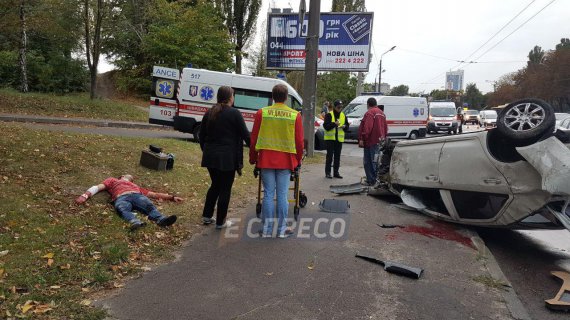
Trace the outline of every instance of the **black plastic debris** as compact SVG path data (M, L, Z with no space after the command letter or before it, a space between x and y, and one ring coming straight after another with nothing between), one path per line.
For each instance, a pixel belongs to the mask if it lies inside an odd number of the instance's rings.
M355 257L360 258L367 261L378 264L383 266L385 271L415 279L419 279L424 269L413 267L408 266L395 262L387 261L383 261L370 256L360 254L356 253Z
M347 213L347 212L350 207L350 206L347 200L328 199L324 199L323 201L319 203L319 207L322 211L334 213Z
M401 225L389 224L379 224L377 223L378 226L382 228L403 228L405 227Z
M330 188L330 192L337 194L357 194L361 193L366 192L369 190L369 186L365 186L360 183L352 183L354 184L342 185L331 185Z

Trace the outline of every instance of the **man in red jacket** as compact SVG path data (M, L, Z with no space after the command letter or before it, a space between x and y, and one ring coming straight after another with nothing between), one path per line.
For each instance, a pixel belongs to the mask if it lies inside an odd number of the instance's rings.
M133 182L133 175L125 174L118 178L110 177L106 179L101 183L90 188L74 201L78 204L83 204L91 197L100 191L106 191L111 195L112 201L116 210L123 219L130 223L130 229L133 231L147 224L134 215L133 209L139 211L150 220L155 222L158 226L165 227L172 225L177 219L177 215L164 216L160 213L149 198L164 200L170 200L174 202L181 202L185 199L170 194L154 192L138 186Z
M385 114L378 106L375 98L369 98L367 101L367 105L368 109L363 118L360 124L358 132L359 147L364 148L364 154L363 161L366 177L366 185L374 185L376 180L377 170L375 163L375 157L378 151L379 142L387 137L388 128Z
M288 193L291 171L301 164L304 144L302 121L301 114L286 105L288 90L285 85L279 84L272 89L273 105L261 109L256 113L251 136L249 162L259 167L264 190L262 205L262 210L264 221L262 237L272 237L275 218L275 205L273 200L276 194L277 204L277 236L281 238L287 237L286 232L287 228L286 221L288 213Z

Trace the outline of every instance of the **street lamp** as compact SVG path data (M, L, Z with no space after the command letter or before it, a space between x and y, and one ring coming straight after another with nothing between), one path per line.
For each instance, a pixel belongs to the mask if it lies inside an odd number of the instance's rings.
M381 86L381 79L383 70L382 69L382 57L389 52L394 50L397 47L395 46L394 46L388 50L382 54L381 53L379 64L379 75L378 86L376 91L379 92L380 92Z

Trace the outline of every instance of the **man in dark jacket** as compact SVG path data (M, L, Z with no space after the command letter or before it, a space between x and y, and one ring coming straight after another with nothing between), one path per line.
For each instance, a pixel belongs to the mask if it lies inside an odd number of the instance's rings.
M376 178L377 172L375 164L375 158L378 151L378 145L381 140L386 138L388 129L387 124L386 117L383 111L377 106L377 102L375 98L369 98L367 101L367 111L363 117L358 130L359 147L364 148L363 164L366 176L366 185L374 185Z
M325 132L324 137L324 141L327 152L326 157L325 172L326 178L332 179L331 172L331 166L333 169L335 178L343 179L339 172L342 144L344 141L345 132L348 128L349 124L344 114L341 110L343 109L343 102L340 100L335 100L333 110L327 114L326 114L323 125Z

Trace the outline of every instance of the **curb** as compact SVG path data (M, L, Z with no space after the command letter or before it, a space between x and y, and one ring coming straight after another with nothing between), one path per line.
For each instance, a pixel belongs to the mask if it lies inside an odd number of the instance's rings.
M54 124L81 125L88 125L100 127L128 128L133 129L146 129L169 130L173 130L172 127L138 122L119 121L111 120L105 120L78 118L70 118L48 117L22 115L6 114L0 114L0 121L11 122L25 122Z

